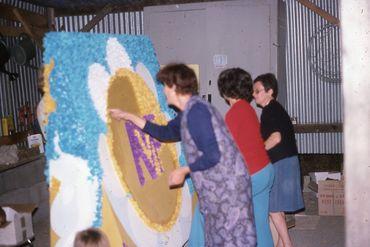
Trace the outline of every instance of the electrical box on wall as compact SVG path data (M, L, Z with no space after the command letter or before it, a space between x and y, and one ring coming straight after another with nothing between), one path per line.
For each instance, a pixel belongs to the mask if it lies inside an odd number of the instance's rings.
M198 64L200 77L200 95L215 105L223 115L227 111L228 107L223 99L219 96L217 85L217 79L220 72L227 68L238 67L245 69L254 77L262 73L272 72L277 73L277 47L272 44L277 44L277 0L245 0L243 1L230 1L160 6L144 7L144 32L152 39L160 64L166 64L172 62L180 62L188 64Z

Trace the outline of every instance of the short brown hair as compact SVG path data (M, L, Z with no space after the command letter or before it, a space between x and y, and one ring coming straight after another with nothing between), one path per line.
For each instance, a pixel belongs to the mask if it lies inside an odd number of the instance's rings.
M184 64L171 63L167 65L160 70L157 74L157 80L169 87L176 85L176 92L180 94L191 94L193 95L198 93L198 83L197 78L194 71L190 68Z
M266 74L259 75L258 77L254 79L254 84L260 81L263 86L265 90L265 92L268 92L271 88L273 92L272 95L272 96L275 100L276 99L278 95L278 83L276 78L274 74L270 73L266 73Z
M240 68L230 68L222 71L218 78L218 87L221 97L225 97L236 99L244 99L249 102L251 102L253 98L252 93L253 95L253 84L251 76L248 72Z
M107 237L106 236L100 229L96 228L88 228L88 229L78 232L75 237L74 243L73 247L110 247L110 245Z

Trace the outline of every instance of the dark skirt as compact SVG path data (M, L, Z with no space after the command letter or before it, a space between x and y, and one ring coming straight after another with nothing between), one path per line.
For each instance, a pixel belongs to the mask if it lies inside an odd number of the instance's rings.
M269 206L270 212L294 212L304 208L303 196L302 195L300 173L300 168L299 161L297 156L293 156L278 161L272 164L275 170L275 177L273 185L270 194L270 204Z

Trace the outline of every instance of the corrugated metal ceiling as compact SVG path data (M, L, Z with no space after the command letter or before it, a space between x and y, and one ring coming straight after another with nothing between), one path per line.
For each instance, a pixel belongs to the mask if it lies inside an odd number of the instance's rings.
M76 15L85 13L91 13L99 11L103 7L109 4L115 8L112 8L116 11L123 11L142 10L146 6L160 5L179 4L201 2L205 2L222 1L220 0L21 0L24 2L28 2L39 6L46 7L54 8L58 15Z
M146 2L152 2L154 1L136 0L26 0L26 2L29 2L38 5L46 7L50 7L58 9L67 9L84 8L88 8L101 7L107 4L119 5L136 4L143 4Z

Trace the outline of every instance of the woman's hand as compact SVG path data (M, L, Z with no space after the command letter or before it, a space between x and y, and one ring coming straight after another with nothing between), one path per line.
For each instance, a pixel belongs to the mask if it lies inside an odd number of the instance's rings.
M129 119L128 114L130 114L119 109L109 109L109 114L110 112L111 117L117 120L129 120L128 117Z
M264 145L265 143L265 149L268 150L272 149L274 147L281 142L281 136L280 132L273 132L268 138L265 142Z
M178 168L170 173L168 182L170 188L175 187L181 186L184 182L186 175L191 172L190 171L189 167L185 166L186 167L182 167Z
M140 117L128 112L123 111L119 109L109 109L109 114L110 112L111 117L119 121L122 120L130 121L132 122L141 129L143 129L146 123L146 120Z

